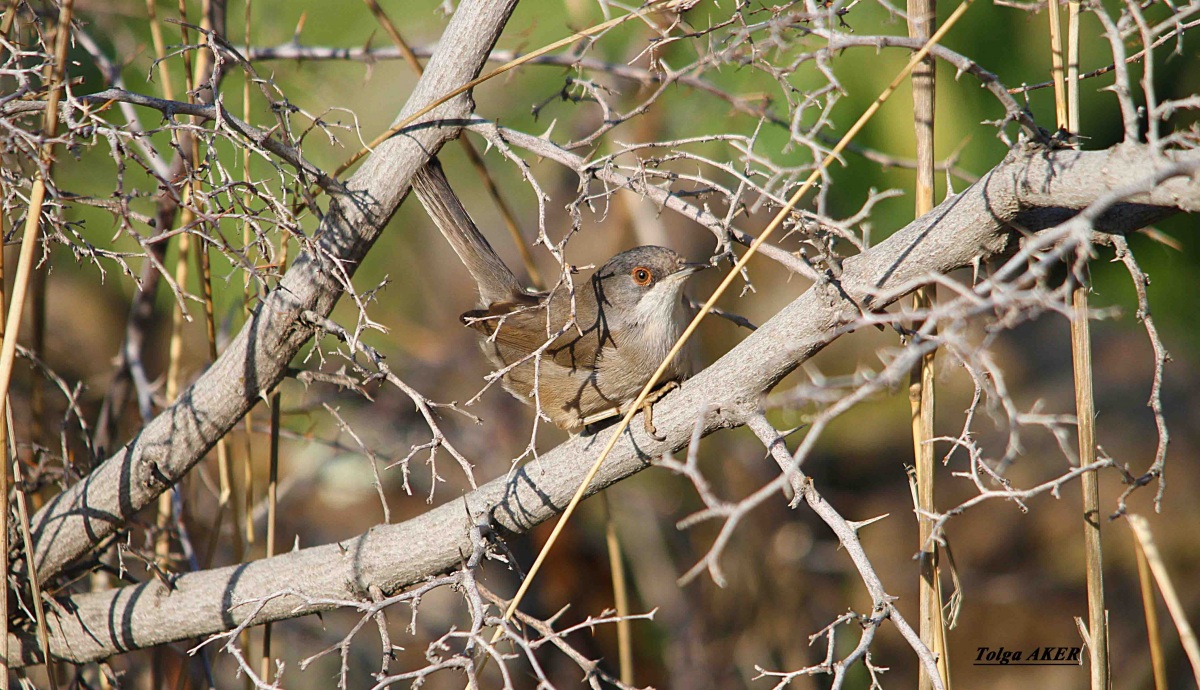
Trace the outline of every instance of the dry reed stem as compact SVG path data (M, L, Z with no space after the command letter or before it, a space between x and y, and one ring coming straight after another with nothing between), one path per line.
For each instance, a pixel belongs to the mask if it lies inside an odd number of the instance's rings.
M270 397L271 410L270 423L270 440L267 494L267 530L265 542L266 558L275 556L277 519L277 504L279 444L280 440L281 394L277 389ZM268 622L263 626L262 651L259 676L264 679L270 679L270 671L272 636L272 623Z
M22 314L30 281L39 231L39 222L46 192L45 178L53 169L53 140L57 133L59 108L62 91L58 86L63 77L71 29L74 0L62 0L55 37L54 61L47 83L49 94L43 124L45 135L31 192L13 289L12 304L6 316L3 332L3 342L0 346L0 418L12 417L8 399ZM39 642L45 655L50 687L57 687L50 651L39 582L32 564L33 544L30 536L28 514L24 493L18 490L16 497L26 556L30 561L29 573L31 593L35 608ZM15 12L15 3L11 3L5 18L5 33L10 29ZM14 472L14 481L19 481L19 466L15 451L11 456ZM10 445L13 441L11 427L8 432ZM7 539L7 531L1 533ZM3 488L7 492L7 483Z
M282 403L281 392L277 387L270 397L270 422L268 480L266 490L267 520L265 550L267 559L276 554L279 451L281 427L281 411ZM263 626L262 653L260 664L260 677L264 679L270 678L272 625L269 621ZM286 270L287 262L287 236L283 235L280 242L280 260L281 270Z
M237 505L242 509L245 517L243 549L234 556L240 562L255 539L252 514L253 465L252 442L253 421L251 409L245 416L246 443L243 461L243 476L242 495ZM251 116L250 98L252 75L248 73L243 73L243 121L249 123ZM244 42L248 53L252 35L252 0L246 0L244 7ZM243 181L247 183L251 182L251 148L242 146L243 162ZM250 276L248 275L243 289L244 297L244 316L248 321L251 316L251 309ZM243 246L250 246L252 239L252 227L248 217L243 222ZM247 200L253 197L248 190ZM235 520L235 532L239 529Z
M1106 690L1111 682L1109 669L1107 624L1104 601L1103 564L1100 537L1100 520L1098 476L1095 470L1082 475L1085 560L1088 597L1088 626L1091 640L1090 655L1091 666L1090 673L1093 690ZM1075 378L1076 405L1078 424L1079 458L1081 466L1091 464L1096 459L1095 414L1093 392L1093 371L1090 342L1090 324L1088 320L1088 287L1080 286L1073 293L1075 315L1071 325L1071 339Z
M36 569L30 568L28 572L32 600L37 626L37 636L44 656L49 685L52 690L58 687L53 659L51 655L44 603ZM33 553L34 545L29 528L29 517L25 492L18 488L15 494L21 536L25 554ZM13 462L14 483L19 486L22 482L19 460L17 458L14 445ZM6 407L5 412L8 423L10 441L13 436L11 408Z
M9 530L8 521L10 507L8 501L9 474L8 470L9 456L7 450L7 425L0 423L0 535L7 535ZM0 643L0 690L9 690L9 671L7 659L9 655L8 624L9 616L7 596L0 598L0 633L5 637ZM6 308L5 297L5 269L4 252L0 249L0 341L5 336L4 324ZM16 16L17 0L10 0L0 26L0 36L7 38ZM0 573L8 574L9 569L8 548L0 549ZM0 237L7 237L6 224L7 216L0 211Z
M1178 631L1181 643L1192 667L1194 679L1200 684L1200 645L1187 617L1186 611L1180 600L1156 545L1147 520L1143 516L1136 514L1127 514L1127 520L1144 555Z
M935 501L934 455L935 367L936 350L931 349L921 359L910 375L909 395L916 481L915 508L919 530L919 627L922 641L936 656L938 669L943 685L950 687L949 662L939 564L939 547L932 539L934 522L928 517L936 512ZM914 68L912 75L914 125L916 144L915 217L921 217L934 207L935 119L936 69L932 60L927 58ZM936 22L936 0L909 0L907 4L909 37L926 40ZM928 312L934 305L937 289L933 286L924 286L914 292L913 305L917 313ZM932 687L932 680L923 666L919 672L919 689L926 690ZM921 323L913 323L914 333L921 328Z
M234 547L233 559L239 563L244 561L255 539L253 516L253 445L252 441L253 419L253 408L245 414L245 447L242 459L242 478L241 495L232 497L231 506ZM243 101L243 122L251 123L251 86L253 75L243 71L242 93ZM248 204L254 195L250 192L252 177L250 171L252 157L250 147L242 147L242 179L247 185L246 200ZM252 0L246 0L243 9L245 49L249 50L252 34ZM251 319L251 307L250 276L248 275L243 287L243 308L246 321ZM252 225L248 216L243 222L243 246L250 247L253 237ZM240 638L242 646L248 649L250 645L250 632L248 628L242 631ZM248 690L254 686L250 673L244 675L243 686ZM230 477L231 490L236 493L237 487ZM240 524L239 512L244 518L244 525Z
M632 635L628 589L625 574L621 543L616 527L608 492L601 492L601 504L604 515L606 548L608 554L613 588L618 648L619 674L622 683L633 686L634 682L632 644Z
M1088 619L1091 690L1107 690L1111 683L1108 653L1107 617L1104 603L1103 562L1100 538L1100 519L1098 474L1094 471L1083 474L1081 480L1084 526L1085 577L1088 594ZM1078 427L1079 462L1082 467L1091 464L1096 458L1094 388L1094 371L1091 358L1088 286L1082 282L1072 293L1074 316L1071 323L1071 343ZM1067 63L1071 73L1069 84L1064 84L1061 22L1057 0L1049 1L1050 38L1057 124L1059 129L1078 135L1078 96L1078 2L1073 2L1069 8L1068 47Z
M0 535L8 535L9 531L8 519L10 507L8 502L9 480L8 464L10 459L7 449L8 442L7 425L0 423ZM9 675L8 658L9 654L8 625L9 616L8 605L8 596L0 597L0 633L4 636L0 643L0 690L9 690ZM4 284L5 274L4 252L0 249L0 342L4 336L4 322L6 309ZM0 551L0 571L6 579L9 571L8 549L3 547ZM0 237L6 236L6 215L0 211ZM0 32L0 36L8 34L6 29Z
M1140 588L1147 630L1148 644L1156 690L1167 690L1168 686L1165 657L1162 648L1161 633L1159 629L1157 606L1149 564L1144 552L1135 538L1133 543L1137 564Z
M1051 0L1047 3L1049 23L1049 39L1051 51L1052 77L1054 88L1056 112L1056 121L1059 127L1065 127L1068 117L1068 113L1064 82L1063 65L1063 54L1059 0Z
M225 515L231 508L232 486L232 471L230 466L227 436L221 436L216 445L219 484L218 509L213 518L210 529L211 539L210 558L205 560L210 564ZM217 347L210 253L209 243L201 243L195 254L198 264L199 279L202 291L203 307L210 362L216 361L218 354ZM241 553L240 534L237 528L238 515L234 512L234 552Z
M196 163L200 160L199 140L194 134L184 140L176 130L173 135L187 161L183 169L188 178L183 186L177 227L181 230L177 244L178 253L173 279L181 291L186 291L192 238L188 230L197 219L193 209L199 184L195 176ZM175 401L181 389L184 323L191 320L181 300L172 312L165 390L167 401ZM156 523L159 531L155 543L155 558L159 568L166 572L171 571L169 567L171 524L184 519L182 514L175 514L171 489L158 496ZM206 71L207 61L203 53L193 66L190 52L183 51L186 98L189 104L195 102L195 89L199 73ZM159 34L156 41L156 58L161 61L166 54L157 52L163 48L160 21L151 7L155 0L147 0L148 9L151 13L152 32L157 26ZM178 9L180 19L181 41L185 45L190 43L185 0L179 0ZM205 0L202 22L207 23L209 0ZM166 89L170 83L164 80L164 94L168 99L173 97ZM156 678L162 667L157 662L153 667ZM199 121L192 116L191 125L199 127ZM198 246L197 251L203 250L203 246Z

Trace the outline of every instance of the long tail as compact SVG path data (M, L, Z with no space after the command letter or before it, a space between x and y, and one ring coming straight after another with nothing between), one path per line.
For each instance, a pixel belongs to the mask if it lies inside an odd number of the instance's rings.
M433 157L413 178L412 186L424 207L475 280L479 294L481 307L486 307L494 303L511 301L526 293L517 278L493 249L472 220L451 187L437 158Z

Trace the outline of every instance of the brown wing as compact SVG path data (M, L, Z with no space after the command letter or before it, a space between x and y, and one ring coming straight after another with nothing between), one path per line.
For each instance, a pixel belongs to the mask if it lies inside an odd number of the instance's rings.
M549 338L560 330L570 317L570 298L566 295L555 294L551 299L552 318L548 319L545 306L539 305L538 297L530 296L529 302L501 302L492 304L486 309L474 310L464 313L461 318L464 324L493 341L507 364L523 358L543 347ZM595 310L585 298L576 300L576 324L556 338L549 348L543 351L542 359L570 369L592 369L605 332Z
M481 344L486 355L500 368L515 364L504 376L504 387L523 402L533 403L535 381L541 407L559 427L570 430L581 428L587 418L620 403L602 394L597 384L595 365L597 353L607 337L607 332L595 306L595 298L585 294L576 299L576 324L554 339L536 360L528 356L544 347L549 338L560 331L570 318L571 309L570 296L562 293L549 298L551 318L547 318L546 296L523 296L519 303L509 302L495 303L484 309L471 311L462 315L463 322L486 338Z

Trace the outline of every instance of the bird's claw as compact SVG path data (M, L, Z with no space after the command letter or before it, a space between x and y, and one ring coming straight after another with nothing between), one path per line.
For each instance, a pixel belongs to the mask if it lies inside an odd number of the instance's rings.
M670 381L650 394L642 404L640 409L643 413L644 425L645 432L654 440L660 442L667 441L666 436L660 436L657 431L653 423L653 405L670 392L680 387L677 381Z

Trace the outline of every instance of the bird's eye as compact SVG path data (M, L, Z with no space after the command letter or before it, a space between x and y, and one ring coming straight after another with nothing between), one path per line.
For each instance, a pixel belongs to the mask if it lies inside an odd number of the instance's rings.
M635 283L640 286L645 286L650 284L652 277L651 271L644 267L639 266L632 270L631 275Z

